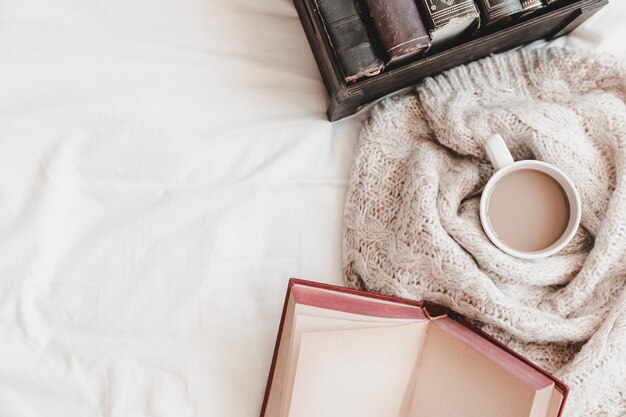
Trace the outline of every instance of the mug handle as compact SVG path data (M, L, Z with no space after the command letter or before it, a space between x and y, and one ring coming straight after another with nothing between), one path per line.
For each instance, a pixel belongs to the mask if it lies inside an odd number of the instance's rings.
M497 171L514 162L512 156L500 134L494 134L483 143L487 155L490 161Z

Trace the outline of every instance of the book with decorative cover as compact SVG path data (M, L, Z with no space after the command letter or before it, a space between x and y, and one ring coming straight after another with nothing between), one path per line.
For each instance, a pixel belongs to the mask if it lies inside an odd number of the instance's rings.
M521 0L522 7L523 11L524 14L533 12L537 9L545 6L544 0Z
M472 27L476 27L480 20L480 13L474 0L416 0L422 11L422 15L428 29L432 42L432 46L435 47L448 43L458 37Z
M478 0L479 7L481 8L486 25L487 25L504 20L522 12L523 8L520 0Z
M430 46L430 37L423 22L415 0L362 0L367 8L381 44L385 52L387 64L405 60L425 52Z
M381 72L384 66L382 60L378 57L370 39L365 22L354 0L316 0L317 9L323 20L325 29L338 60L346 81L351 82L363 77L376 75Z
M292 279L289 283L261 413L261 417L447 417L471 416L492 417L560 417L569 389L564 383L470 324L454 312L436 304L411 301L314 282Z

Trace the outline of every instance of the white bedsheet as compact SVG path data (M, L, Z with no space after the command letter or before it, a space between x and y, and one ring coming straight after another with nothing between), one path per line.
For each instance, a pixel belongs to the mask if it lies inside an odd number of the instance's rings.
M21 0L0 2L0 417L64 416L170 416L251 417L259 412L287 280L291 276L341 283L341 219L346 183L359 126L366 113L330 125L325 118L326 94L291 0L175 0ZM626 3L616 1L563 42L624 54Z

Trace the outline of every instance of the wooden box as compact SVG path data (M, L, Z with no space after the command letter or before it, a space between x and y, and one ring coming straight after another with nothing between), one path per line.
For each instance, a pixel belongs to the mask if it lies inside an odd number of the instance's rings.
M449 49L435 53L429 53L399 67L388 70L374 77L363 79L352 85L346 85L336 57L332 49L314 0L293 0L316 60L330 98L327 114L331 122L354 114L363 106L377 99L396 91L416 84L419 80L457 66L483 57L493 53L500 52L543 38L548 40L567 34L608 3L608 0L561 0L539 10L531 15L520 18L497 30L486 30L475 37Z

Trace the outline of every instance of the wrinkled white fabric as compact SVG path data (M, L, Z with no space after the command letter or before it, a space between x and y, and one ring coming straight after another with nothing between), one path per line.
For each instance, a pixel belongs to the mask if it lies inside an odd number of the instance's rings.
M293 276L338 284L342 282L341 255L342 210L353 151L364 114L331 125L325 118L327 99L322 80L291 0L7 0L0 3L0 416L5 417L161 417L251 417L259 414L288 277ZM622 24L626 2L615 2L560 43L575 43L596 49L620 51L626 31Z
M364 289L441 303L479 322L503 341L565 380L573 388L566 416L626 416L626 60L575 49L550 48L506 53L454 69L420 84L414 93L385 100L375 108L362 133L357 148L345 210L345 265L348 284ZM573 181L582 199L582 222L575 239L561 252L543 260L522 260L503 253L491 243L480 226L479 207L481 191L493 170L485 155L483 141L494 133L502 134L516 160L539 159L560 167Z

